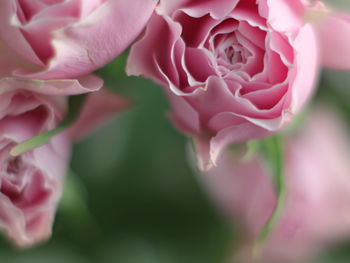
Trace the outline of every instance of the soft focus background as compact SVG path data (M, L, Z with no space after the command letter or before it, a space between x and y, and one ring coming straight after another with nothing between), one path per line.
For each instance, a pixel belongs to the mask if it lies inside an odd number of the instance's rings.
M76 144L67 181L65 194L56 218L52 238L46 243L26 251L20 251L13 247L4 239L0 241L0 262L13 263L62 263L82 263L89 262L107 263L111 262L132 263L222 263L229 253L235 240L234 227L222 218L207 198L194 176L195 170L188 162L189 141L173 127L166 117L168 106L161 89L152 83L143 79L126 76L123 72L125 65L126 53L97 73L105 79L108 88L127 97L132 101L132 107L117 116L91 136ZM350 74L346 72L323 71L316 99L334 104L350 124ZM320 263L343 263L350 262L350 241L323 253L315 262ZM350 11L350 5L348 0L328 1Z

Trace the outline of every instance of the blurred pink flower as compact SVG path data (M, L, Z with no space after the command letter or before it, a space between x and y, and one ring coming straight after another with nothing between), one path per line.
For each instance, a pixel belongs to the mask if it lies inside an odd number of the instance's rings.
M62 192L63 181L65 176L70 154L70 148L72 139L84 134L111 114L121 110L126 104L124 100L111 94L101 91L94 93L84 106L81 117L73 127L68 131L61 133L53 138L50 143L18 156L12 156L9 152L13 146L42 132L55 128L67 112L67 97L61 95L64 85L64 81L58 86L53 86L51 81L41 81L39 82L12 78L0 80L0 99L1 103L0 110L0 199L0 229L16 244L21 247L27 247L47 239L50 235L56 208ZM91 83L86 83L93 86L94 78ZM67 88L72 89L68 82ZM92 123L87 125L87 120Z
M153 0L61 0L40 1L24 0L1 0L0 5L0 39L27 61L27 65L21 64L9 69L17 76L40 79L72 78L89 73L107 63L123 51L137 36L142 30L152 13L157 1Z
M285 164L287 196L285 205L281 216L263 248L261 260L256 262L276 263L287 262L301 263L310 258L326 246L350 237L350 145L346 131L334 114L325 110L320 110L311 114L307 121L306 126L301 132L287 141L285 148ZM252 244L271 214L276 201L275 191L267 170L263 163L258 157L248 161L242 161L227 151L218 162L218 166L210 171L199 176L214 200L226 215L239 227L242 245L235 253L235 262L247 263L251 261Z
M183 0L173 1L161 0L148 26L144 35L132 48L128 63L128 73L132 75L142 75L151 79L164 86L173 108L172 119L179 129L195 137L201 168L208 168L214 163L221 151L229 144L265 136L280 129L306 102L314 89L318 71L318 50L315 32L310 23L304 23L303 16L306 9L305 1L297 0L290 1L282 0L275 1L237 0Z
M322 65L329 68L339 70L350 70L350 14L332 9L321 1L314 1L310 6L309 10L306 12L305 19L313 24L317 34L320 51L320 57Z

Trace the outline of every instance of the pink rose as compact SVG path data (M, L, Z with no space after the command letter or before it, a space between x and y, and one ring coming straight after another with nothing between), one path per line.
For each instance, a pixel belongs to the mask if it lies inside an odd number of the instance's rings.
M287 141L285 149L285 163L287 198L280 218L264 246L261 261L253 261L271 263L292 262L299 263L304 262L326 246L346 238L350 239L350 165L349 160L350 156L348 134L337 116L326 110L320 110L311 114L307 121L306 126L301 132ZM235 252L235 257L241 257L241 262L248 263L252 250L252 243L271 214L276 201L275 193L271 179L263 162L258 157L248 161L242 161L227 152L218 160L218 167L200 176L213 198L225 214L241 227L243 249Z
M102 91L93 93L88 99L82 111L81 117L71 129L56 136L48 144L18 156L11 156L10 151L15 145L40 133L54 128L63 118L66 113L67 97L60 95L64 89L64 81L58 86L53 86L51 81L33 81L13 78L11 79L1 79L0 84L0 99L1 103L0 110L0 168L0 230L17 245L21 247L29 246L42 241L50 236L56 208L62 192L62 186L69 159L71 141L92 128L114 112L121 110L126 104L125 100ZM94 79L91 79L92 83L85 83L89 85L94 85ZM72 90L69 82L66 88Z
M0 128L1 132L0 149L1 162L0 191L0 229L19 246L28 246L45 239L51 234L51 228L57 204L61 194L63 180L70 153L70 141L66 132L55 137L50 144L41 147L17 157L12 157L9 153L10 149L16 144L42 132L55 127L65 114L65 101L63 97L47 96L13 88L0 95L1 106L0 115Z
M301 108L313 92L317 78L319 65L318 55L319 51L318 39L313 22L306 19L309 10L313 10L315 3L302 0L205 0L185 0L171 1L161 0L152 18L143 37L132 48L128 63L128 73L132 75L142 75L151 79L163 86L172 106L171 118L180 130L193 136L199 157L199 163L202 168L210 168L226 145L264 136L280 130Z
M0 40L4 42L21 56L26 59L29 65L28 67L17 67L12 69L14 74L18 76L39 79L70 78L89 73L107 63L124 50L142 30L150 16L156 4L156 0L61 0L42 1L22 0L0 0Z

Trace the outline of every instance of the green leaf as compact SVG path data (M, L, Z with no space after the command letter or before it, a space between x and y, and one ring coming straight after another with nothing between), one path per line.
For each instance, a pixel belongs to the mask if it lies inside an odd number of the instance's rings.
M78 117L84 103L86 97L85 93L84 95L70 96L68 102L68 113L62 122L55 128L51 130L44 132L25 141L20 143L13 147L10 151L10 155L14 156L18 156L24 153L39 147L46 144L50 142L51 138L68 128Z
M285 200L285 186L284 163L284 156L282 139L279 135L274 135L261 141L260 149L267 164L270 169L270 173L272 177L274 184L277 198L274 210L270 218L265 224L258 237L255 243L253 250L253 254L256 256L260 254L263 245L269 236L275 225L277 223L283 209Z

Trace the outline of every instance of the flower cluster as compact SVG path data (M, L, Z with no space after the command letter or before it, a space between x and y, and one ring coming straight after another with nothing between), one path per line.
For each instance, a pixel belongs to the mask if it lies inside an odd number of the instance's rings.
M349 14L336 12L322 1L296 0L160 0L158 5L143 35L132 47L128 61L127 74L147 77L163 87L172 109L170 115L171 120L179 130L191 136L193 140L199 167L205 174L205 180L209 190L225 212L242 225L243 242L250 252L253 244L279 208L282 198L276 195L276 190L261 157L243 162L241 157L232 157L227 152L228 146L268 136L281 130L301 111L310 100L316 89L319 73L322 67L339 70L350 70L350 18ZM350 154L345 151L339 152L343 144L326 143L336 138L337 131L333 132L328 126L338 126L326 120L323 124L318 115L310 115L311 122L302 135L288 141L281 166L285 165L287 197L282 216L266 245L261 258L265 262L301 262L311 254L332 240L349 235L349 220L350 211L347 205L350 190L349 169L346 159ZM242 245L242 252L238 262L254 262ZM334 218L338 210L340 215Z
M320 0L31 0L0 0L0 229L19 246L30 246L47 238L50 234L55 211L61 194L72 142L127 105L127 100L101 90L104 81L92 73L112 60L131 45L126 70L128 74L149 78L162 87L171 105L170 118L176 127L193 138L198 164L204 174L203 179L220 206L244 226L246 234L245 242L250 245L271 214L277 202L272 183L259 157L242 164L228 153L228 146L268 136L281 130L302 110L315 92L320 69L324 67L340 70L350 70L350 15L336 12ZM350 211L346 204L349 199L350 183L345 176L350 170L344 156L349 157L349 152L338 153L339 145L326 144L339 132L328 129L339 125L321 120L318 113L312 116L301 134L287 140L285 152L286 187L290 193L287 199L285 212L267 244L265 253L269 262L285 262L294 260L293 255L308 255L332 239L350 233L349 217ZM90 93L74 123L62 128L61 124L71 117L71 96ZM36 136L54 130L55 134L46 145L17 152L19 146ZM291 239L297 252L283 250ZM342 215L336 218L328 216L341 210ZM277 245L283 247L277 256L274 249ZM247 262L244 244L241 255ZM337 226L332 233L328 231L333 225ZM306 159L300 157L300 151ZM312 211L310 217L306 211Z
M55 212L61 193L70 153L71 142L93 128L111 114L120 110L128 104L125 100L115 95L102 91L103 82L99 77L89 74L107 63L123 51L140 33L151 15L156 4L156 0L71 0L65 1L59 0L47 1L5 0L0 2L0 130L0 229L16 244L22 247L29 246L42 241L49 237ZM69 113L68 100L70 95L76 95L95 92L88 97L81 111L80 116L72 126L52 138L49 143L35 149L19 154L12 152L15 146L41 133L55 129Z

